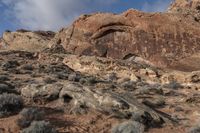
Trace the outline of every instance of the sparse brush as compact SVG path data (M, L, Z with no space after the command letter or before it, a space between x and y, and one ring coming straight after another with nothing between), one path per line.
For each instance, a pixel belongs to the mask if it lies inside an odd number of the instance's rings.
M22 130L21 133L57 133L57 131L53 128L49 122L41 121L35 121L31 123L30 127L27 128Z
M200 125L197 125L193 127L188 130L188 133L200 133Z
M145 128L144 129L144 125L135 121L131 121L129 122L125 122L118 125L114 127L113 126L112 133L143 133Z
M13 94L9 94L5 93L1 95L0 96L0 117L5 117L11 115L15 113L17 113L22 109L23 105L23 100L20 96Z
M29 126L30 126L31 122L34 121L38 121L42 120L44 116L44 112L41 111L37 108L27 108L23 109L20 113L20 117L17 121L17 123L20 128L25 128Z
M164 87L172 89L179 89L184 87L179 83L175 81L173 81L168 84L165 84Z

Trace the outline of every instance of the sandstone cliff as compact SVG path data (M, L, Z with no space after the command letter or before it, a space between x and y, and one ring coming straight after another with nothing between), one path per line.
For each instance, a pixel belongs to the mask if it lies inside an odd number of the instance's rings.
M181 70L198 70L200 67L200 63L192 64L186 62L192 60L196 62L200 59L198 55L194 54L200 52L200 23L197 16L199 11L198 6L199 0L192 1L190 7L185 6L190 2L184 1L181 2L178 0L173 4L171 6L168 12L164 13L146 13L135 10L129 10L121 14L99 13L88 15L84 15L80 17L69 27L61 30L50 43L50 46L53 47L60 44L69 52L81 55L94 55L104 57L110 57L114 58L121 59L127 58L131 56L139 56L143 58L148 60L156 65L161 67L174 68ZM185 12L177 12L178 8L186 10L191 14L185 14Z
M81 16L69 27L61 29L56 35L52 32L34 32L23 30L12 32L5 32L0 40L0 49L17 50L40 51L46 49L48 43L52 50L59 45L63 46L66 52L82 55L94 55L104 57L109 57L119 59L126 59L132 56L140 57L159 67L171 68L186 71L199 70L200 66L199 60L200 42L200 0L176 0L168 9L168 11L164 13L146 13L135 10L132 9L120 14L104 13L99 13Z

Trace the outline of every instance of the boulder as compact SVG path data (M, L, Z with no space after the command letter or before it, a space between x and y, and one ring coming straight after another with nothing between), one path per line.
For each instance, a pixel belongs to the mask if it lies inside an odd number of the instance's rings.
M45 85L37 84L32 84L28 85L23 88L22 87L21 94L22 96L28 99L36 101L39 100L46 102L44 101L50 101L58 99L59 97L60 90L62 89L62 85L58 84L49 84Z
M64 102L68 103L70 102L75 107L79 106L83 106L104 112L110 114L111 114L115 117L119 117L124 116L122 117L127 118L134 117L136 112L140 113L139 114L140 120L145 126L150 127L161 126L164 122L169 123L167 122L171 122L170 118L165 117L148 107L143 104L138 102L138 100L131 95L124 93L121 94L119 93L107 91L100 91L103 89L99 88L95 90L91 87L83 86L79 84L75 83L68 83L63 86L63 88L60 93L60 98L64 98Z

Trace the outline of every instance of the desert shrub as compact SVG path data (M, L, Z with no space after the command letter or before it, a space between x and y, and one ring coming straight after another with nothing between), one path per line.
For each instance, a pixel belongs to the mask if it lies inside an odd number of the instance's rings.
M137 122L133 121L128 121L130 122L125 122L114 127L113 126L112 133L143 133L144 131L144 125L141 124Z
M168 84L166 84L162 87L173 89L180 89L184 87L179 83L175 81L172 81Z
M20 65L17 61L13 60L9 61L8 61L3 64L2 67L4 69L14 68Z
M17 121L18 126L21 128L25 128L29 126L30 126L31 122L34 121L39 121L43 119L44 114L45 113L41 111L37 108L27 108L23 109L20 113L20 117Z
M188 130L188 133L200 133L200 125L197 125L193 127Z
M23 105L23 100L20 96L13 94L9 94L5 93L1 95L0 96L0 117L4 117L17 113L22 109Z
M49 122L41 121L35 121L31 123L30 127L27 128L22 130L21 133L57 133L57 131L51 126Z
M133 113L132 111L131 118L132 120L143 124L144 126L148 128L152 127L156 128L154 127L161 127L164 122L164 121L163 119L159 117L157 120L157 118L155 119L149 112L145 111L134 111Z

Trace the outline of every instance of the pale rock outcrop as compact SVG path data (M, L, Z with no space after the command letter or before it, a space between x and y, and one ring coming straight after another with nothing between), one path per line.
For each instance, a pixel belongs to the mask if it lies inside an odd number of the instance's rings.
M3 33L3 35L1 39L0 40L0 49L3 50L19 50L30 51L34 52L39 51L46 49L50 40L54 37L55 33L48 31L50 32L42 31L35 31L35 32L24 30L19 30L15 32L13 32L7 31Z

